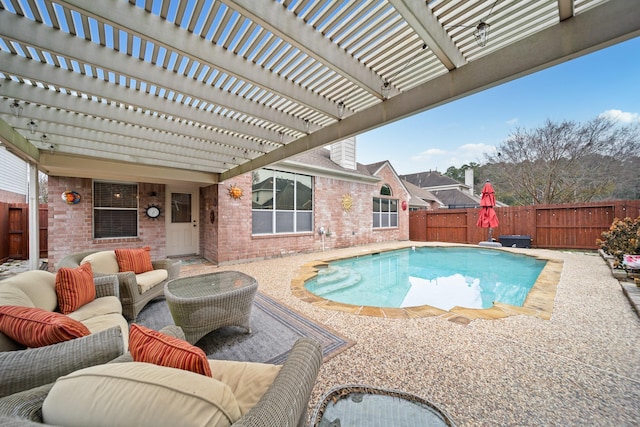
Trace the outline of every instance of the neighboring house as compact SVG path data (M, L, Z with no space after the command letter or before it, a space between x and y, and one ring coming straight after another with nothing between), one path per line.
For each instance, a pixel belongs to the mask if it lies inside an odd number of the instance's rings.
M446 207L435 195L426 189L421 188L405 180L404 179L403 183L411 195L411 199L409 203L409 207L410 211L419 210L435 210Z
M402 180L412 184L422 189L427 190L441 203L441 207L446 208L468 208L479 207L480 198L473 194L473 174L467 174L465 178L467 182L464 184L454 179L434 171L429 171L399 176Z
M0 202L9 203L27 203L28 187L28 166L26 162L9 152L2 146L0 146L0 180Z
M198 254L215 263L221 264L380 242L409 239L408 207L411 196L388 161L366 166L355 162L355 138L333 144L330 150L323 148L312 150L264 168L253 171L213 185L197 184L191 187L172 183L125 182L49 175L49 193L76 192L80 201L65 202L59 197L52 197L49 203L49 263L55 269L55 263L67 254L87 250L150 246L153 258L177 255ZM150 207L160 207L161 214L158 218L152 214Z

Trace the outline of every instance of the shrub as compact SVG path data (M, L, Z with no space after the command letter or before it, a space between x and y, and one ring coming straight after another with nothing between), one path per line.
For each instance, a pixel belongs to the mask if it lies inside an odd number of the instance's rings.
M615 218L608 231L602 233L602 238L597 240L597 243L604 252L612 256L616 259L616 267L621 266L624 254L640 254L640 216L634 220L628 217L622 220Z

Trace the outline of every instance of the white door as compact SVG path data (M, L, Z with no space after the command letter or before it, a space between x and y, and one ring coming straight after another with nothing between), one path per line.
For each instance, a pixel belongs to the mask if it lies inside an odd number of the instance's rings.
M168 256L199 254L199 226L198 221L199 215L198 196L199 192L197 187L194 189L172 188L168 186L167 191L166 214L166 224L167 234L166 251Z

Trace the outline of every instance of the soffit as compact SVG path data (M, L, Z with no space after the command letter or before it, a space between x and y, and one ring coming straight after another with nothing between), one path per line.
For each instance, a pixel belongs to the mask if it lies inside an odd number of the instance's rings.
M1 134L5 144L53 174L70 174L69 166L106 164L115 175L113 165L144 166L140 172L156 169L147 179L174 175L208 184L281 161L311 149L326 145L568 59L639 35L640 14L634 0L530 0L524 1L398 0L204 0L88 1L0 0L0 117L21 136ZM490 40L484 48L477 45L473 33L480 20L490 24ZM9 106L16 99L23 108L22 118L12 116ZM39 127L32 135L26 124L33 119ZM381 94L385 80L391 88L387 99ZM99 172L86 166L84 174Z

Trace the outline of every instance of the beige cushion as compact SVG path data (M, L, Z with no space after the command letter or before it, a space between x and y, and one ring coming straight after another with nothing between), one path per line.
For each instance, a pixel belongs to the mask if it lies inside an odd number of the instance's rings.
M0 282L0 290L7 286L14 287L19 289L30 299L32 303L31 307L35 307L50 311L54 311L57 306L57 296L55 290L55 274L41 270L31 270L16 275ZM23 305L21 304L13 304L16 305Z
M80 264L86 263L87 262L91 263L91 266L94 273L111 274L115 274L119 272L117 260L115 255L115 251L99 251L85 257Z
M157 270L153 270L142 273L136 275L136 281L138 285L139 292L142 294L168 278L168 271L165 269L159 269Z
M43 403L42 412L45 423L70 427L77 426L111 427L116 426L158 427L165 426L229 426L240 418L240 411L230 388L217 380L191 372L139 362L129 362L100 365L80 370L58 379Z
M268 364L243 362L224 360L209 360L213 378L220 381L229 386L237 400L242 416L257 404L269 387L274 381L282 366Z
M108 329L115 326L120 326L124 345L124 352L128 351L128 345L129 337L128 339L129 327L127 321L120 313L112 313L110 314L106 314L86 319L81 322L83 324L87 327L92 334L101 331Z
M114 313L121 314L122 312L122 306L120 300L114 296L107 296L98 298L80 307L75 311L68 314L69 317L82 322L87 319L97 316Z
M31 299L20 289L16 286L0 283L0 306L5 305L11 305L27 307L31 308L35 308L35 306Z

